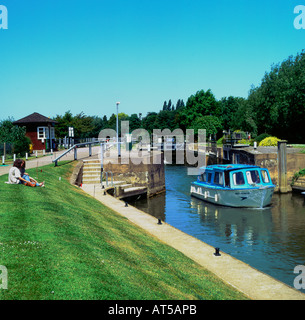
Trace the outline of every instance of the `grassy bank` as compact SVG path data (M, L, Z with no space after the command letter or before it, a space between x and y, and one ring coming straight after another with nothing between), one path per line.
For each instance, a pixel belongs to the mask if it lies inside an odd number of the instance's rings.
M171 299L244 299L243 295L225 284L200 266L177 251L154 238L132 224L127 219L104 207L101 203L69 184L68 179L72 169L72 164L65 164L58 167L48 166L27 171L32 175L46 181L46 188L32 188L19 185L8 185L3 182L7 180L7 175L0 177L0 265L6 266L8 273L8 290L0 289L0 299Z

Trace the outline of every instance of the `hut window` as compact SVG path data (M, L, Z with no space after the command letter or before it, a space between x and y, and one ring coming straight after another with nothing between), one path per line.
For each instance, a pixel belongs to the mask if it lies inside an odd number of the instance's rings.
M46 131L45 129L47 128L43 127L38 127L37 130L37 138L41 140L46 139Z
M51 139L55 139L55 129L56 128L52 127L50 129L50 137Z

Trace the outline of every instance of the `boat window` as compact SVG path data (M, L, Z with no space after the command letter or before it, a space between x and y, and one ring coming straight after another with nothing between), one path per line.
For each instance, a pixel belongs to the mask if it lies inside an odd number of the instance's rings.
M211 183L211 182L212 178L211 180L212 176L212 173L208 173L207 175L207 179L206 182Z
M230 187L230 181L229 172L225 171L225 187Z
M244 176L242 172L235 172L237 173L233 173L233 179L234 185L244 185L245 183Z
M223 185L223 174L220 172L215 172L214 179L214 184L221 185Z
M205 172L200 175L199 176L199 180L203 182L206 182L206 173Z
M261 170L263 182L265 183L269 183L270 181L269 176L267 170Z
M246 173L247 181L249 184L253 184L260 183L260 181L259 172L256 170L250 170L252 171L247 171Z

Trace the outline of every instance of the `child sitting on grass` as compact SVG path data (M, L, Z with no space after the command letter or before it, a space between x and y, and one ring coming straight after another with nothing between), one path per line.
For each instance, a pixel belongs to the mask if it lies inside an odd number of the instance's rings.
M39 183L34 179L30 177L26 172L25 174L25 161L21 159L17 159L14 163L12 168L10 169L9 174L9 178L8 183L11 184L23 184L27 186L34 187L44 187L44 181L43 183Z

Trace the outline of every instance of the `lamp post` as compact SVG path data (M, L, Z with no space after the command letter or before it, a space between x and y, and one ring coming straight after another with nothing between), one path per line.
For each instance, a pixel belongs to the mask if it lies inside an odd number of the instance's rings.
M117 102L116 105L116 113L117 111L116 120L116 138L118 146L118 155L120 158L121 154L121 150L119 140L119 127L118 122L119 124L118 119L118 107L120 103L121 102Z

